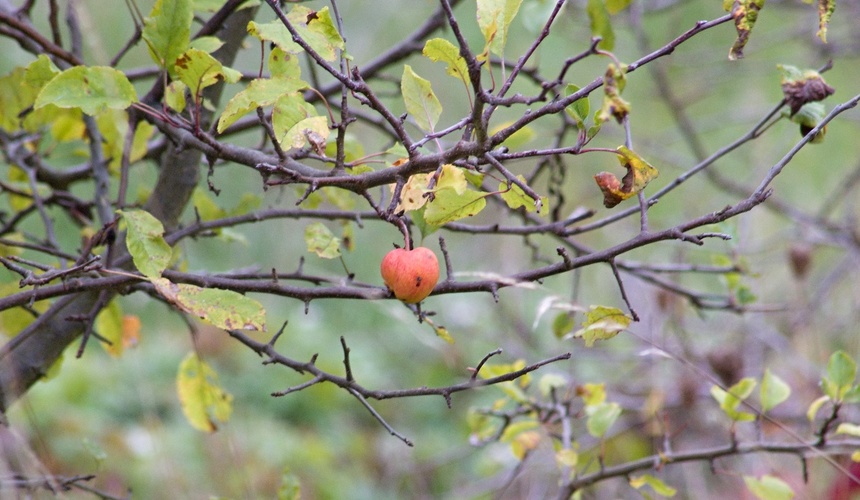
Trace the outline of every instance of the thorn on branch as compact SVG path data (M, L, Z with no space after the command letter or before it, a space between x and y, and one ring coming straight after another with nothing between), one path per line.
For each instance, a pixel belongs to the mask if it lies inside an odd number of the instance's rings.
M344 359L343 361L345 368L346 381L350 382L354 382L354 379L349 358L350 350L347 345L343 336L341 336L340 341L344 355Z
M274 347L277 341L284 332L286 327L288 323L288 321L284 321L284 322L279 330L275 333L267 344L267 346Z
M271 397L282 397L287 395L291 393L297 392L309 387L317 384L326 380L320 374L312 379L306 382L289 388L282 391L271 392Z
M564 247L558 247L557 250L558 255L562 257L565 265L568 270L573 269L573 263L567 251Z

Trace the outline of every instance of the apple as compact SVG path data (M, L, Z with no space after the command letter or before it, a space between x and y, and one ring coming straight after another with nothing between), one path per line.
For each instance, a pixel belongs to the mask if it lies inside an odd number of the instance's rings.
M433 251L425 247L418 247L411 250L399 248L390 251L383 259L380 268L383 279L387 287L392 290L397 298L407 303L418 303L429 295L437 283L439 276L439 262Z

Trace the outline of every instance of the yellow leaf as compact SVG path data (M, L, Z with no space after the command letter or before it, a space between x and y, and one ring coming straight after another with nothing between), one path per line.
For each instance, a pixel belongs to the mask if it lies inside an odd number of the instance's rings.
M180 364L177 380L177 392L184 414L191 425L195 428L204 432L213 432L218 429L216 422L227 422L232 412L232 396L218 385L217 373L194 353L189 353Z

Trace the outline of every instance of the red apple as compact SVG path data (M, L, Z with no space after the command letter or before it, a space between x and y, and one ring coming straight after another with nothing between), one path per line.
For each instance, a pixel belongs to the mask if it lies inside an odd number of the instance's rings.
M386 286L391 289L397 298L407 303L418 303L429 295L437 283L439 276L439 262L433 251L425 247L418 247L411 250L398 248L391 251L383 258L381 265L381 273Z

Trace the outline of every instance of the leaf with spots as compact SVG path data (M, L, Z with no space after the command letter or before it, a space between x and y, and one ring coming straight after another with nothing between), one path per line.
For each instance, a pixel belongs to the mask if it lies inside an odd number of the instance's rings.
M174 283L165 278L155 278L150 280L159 294L175 307L182 311L197 317L218 328L262 331L266 330L265 318L266 314L262 305L257 301L233 291L213 288L202 288L194 285L182 283Z
M627 173L620 181L614 174L607 172L601 172L594 176L596 182L604 195L604 207L610 208L635 195L645 188L651 180L658 176L658 170L651 165L637 154L624 146L620 146L616 149L620 164L627 169Z

